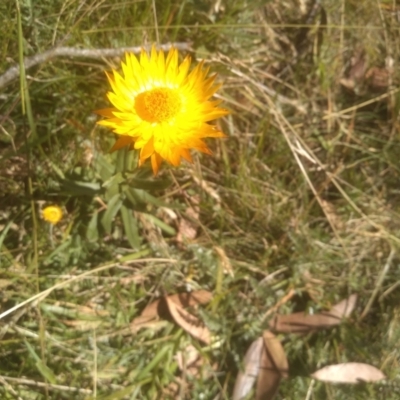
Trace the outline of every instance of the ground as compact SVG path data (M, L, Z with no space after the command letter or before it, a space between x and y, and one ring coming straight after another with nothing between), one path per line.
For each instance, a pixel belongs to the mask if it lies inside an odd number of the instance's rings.
M337 326L304 335L278 334L289 362L289 378L282 380L276 399L398 399L400 395L400 187L400 78L400 7L395 1L215 0L91 1L54 0L50 2L19 0L0 3L0 313L0 391L2 399L230 399L247 347L267 329L275 315L296 312L319 313L355 293L358 297L354 311ZM174 167L164 163L155 178L148 163L137 169L138 152L119 151L109 154L115 135L95 124L99 117L92 111L110 106L105 96L110 87L103 71L118 70L123 52L95 58L75 51L148 45L179 43L181 58L190 53L195 65L202 59L223 85L216 95L231 113L215 122L228 137L207 140L212 156L193 152L194 163ZM211 301L188 310L211 331L211 344L206 346L162 313L148 324L136 324L145 307L161 296L200 290L212 293ZM367 363L380 369L388 379L375 384L333 385L312 380L309 375L323 366L350 361ZM2 74L29 58L60 46L74 48L68 56L52 55L21 73L15 73L7 83ZM192 374L180 368L177 356L195 347L201 354L202 363ZM64 217L55 225L42 219L42 210L49 205L61 207Z

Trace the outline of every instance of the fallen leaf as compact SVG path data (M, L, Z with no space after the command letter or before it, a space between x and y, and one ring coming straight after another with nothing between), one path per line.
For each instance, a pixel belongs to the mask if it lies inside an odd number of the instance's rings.
M205 304L209 302L212 298L212 294L205 290L198 290L198 291L176 294L168 296L166 297L178 305L183 308L190 307L201 304ZM141 317L152 317L163 316L165 312L166 302L164 297L153 302L147 306L145 308L141 313Z
M269 324L272 331L282 333L306 333L321 329L327 328L338 325L343 319L348 317L354 309L358 295L351 295L348 299L344 300L333 306L331 310L312 315L302 312L285 315L276 315Z
M285 352L279 340L275 335L268 331L264 331L263 336L263 346L260 361L259 375L258 375L255 400L272 400L277 392L282 378L288 376L288 371L289 367Z
M248 395L252 389L259 373L260 367L261 354L262 354L264 345L264 341L262 337L252 342L245 355L244 360L244 367L243 371L239 371L236 379L232 397L232 400L240 400Z
M348 297L350 298L345 299L333 306L329 312L332 316L336 316L338 318L343 319L349 317L350 315L353 311L355 307L357 300L357 296L358 295L354 294L350 296Z
M385 379L386 377L382 372L375 367L364 363L360 363L348 362L350 363L345 363L327 366L313 373L311 377L318 380L326 382L347 383L374 382Z
M178 325L192 336L205 343L209 345L211 342L211 334L208 328L199 319L188 312L178 304L169 297L166 297L165 300L168 306L169 311L171 315L174 320Z

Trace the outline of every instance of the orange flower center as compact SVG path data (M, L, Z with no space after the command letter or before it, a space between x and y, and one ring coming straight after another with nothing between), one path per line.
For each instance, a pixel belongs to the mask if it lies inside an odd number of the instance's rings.
M177 91L169 88L156 88L141 93L136 97L134 106L137 113L140 118L151 123L157 123L169 121L171 119L180 111L182 104L181 99Z

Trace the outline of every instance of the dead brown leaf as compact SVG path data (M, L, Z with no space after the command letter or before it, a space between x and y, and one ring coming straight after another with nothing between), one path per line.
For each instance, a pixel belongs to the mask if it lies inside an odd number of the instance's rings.
M349 383L374 382L385 379L386 377L382 372L375 367L364 363L360 363L348 362L350 363L345 363L327 366L313 373L311 377L318 380L326 382L345 383Z
M276 315L269 324L272 331L282 333L306 333L335 326L341 323L342 319L346 318L350 315L354 308L357 300L357 295L351 295L348 299L344 300L333 306L330 311L322 312L318 314L310 315L303 312L295 313L287 315Z
M188 312L178 304L171 299L171 297L166 297L165 300L168 306L169 311L171 315L174 320L178 325L192 336L208 345L211 343L211 334L208 328L199 319Z
M239 400L245 397L249 394L253 387L256 379L259 373L260 367L261 354L262 354L264 345L264 341L262 337L260 337L252 343L248 349L244 358L244 370L238 372L233 392L232 400Z
M287 376L289 367L285 352L281 344L281 343L275 335L268 331L264 331L263 336L263 347L260 362L260 366L256 390L256 400L272 400L277 392L282 378Z
M347 299L343 300L332 307L329 313L334 316L338 318L343 319L349 317L350 315L353 311L356 305L357 300L357 296L358 295L354 294L350 296Z
M211 301L212 297L212 293L208 291L204 290L198 290L196 291L176 294L168 296L168 300L169 299L178 305L183 308L190 307L202 304L206 304ZM141 317L153 317L153 318L161 316L162 318L165 314L166 307L165 298L161 298L153 302L147 306L145 308L141 313Z
M145 307L140 316L135 318L130 325L130 332L135 333L143 328L152 328L157 329L158 325L154 321L159 318L171 319L172 314L167 303L167 299L183 309L183 308L208 303L212 298L212 294L205 290L192 291L194 292L176 294L158 299Z

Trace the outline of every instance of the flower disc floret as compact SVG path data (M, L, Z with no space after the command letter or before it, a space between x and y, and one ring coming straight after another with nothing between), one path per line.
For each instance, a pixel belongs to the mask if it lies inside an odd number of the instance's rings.
M222 137L226 136L215 126L209 122L228 114L227 110L219 107L220 101L210 99L221 86L215 83L216 75L208 76L209 69L201 62L189 73L191 60L188 55L180 64L178 60L178 51L173 47L165 57L163 50L158 51L153 45L150 55L143 49L138 59L134 54L128 53L122 65L122 76L117 71L107 74L112 90L106 95L114 107L96 111L105 118L97 123L110 128L119 136L111 151L127 146L140 150L139 165L141 165L150 157L153 170L156 175L163 159L176 166L180 164L182 158L192 162L190 150L194 149L209 154L211 153L203 139L207 137Z
M176 90L165 88L156 88L143 92L136 96L135 101L135 109L138 116L144 120L153 123L160 123L169 121L179 113L182 103L179 95Z

